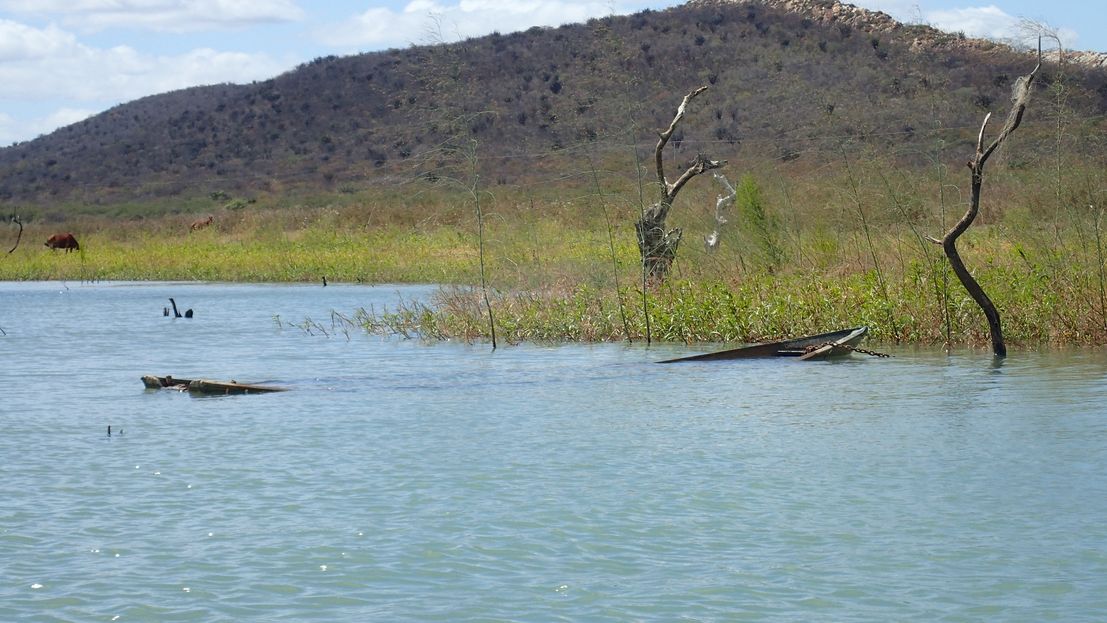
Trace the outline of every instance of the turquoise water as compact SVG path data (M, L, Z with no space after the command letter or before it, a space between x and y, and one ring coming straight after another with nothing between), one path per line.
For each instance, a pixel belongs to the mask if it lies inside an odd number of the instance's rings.
M5 283L0 295L0 621L1104 621L1107 617L1107 360L1101 351L1019 352L997 367L988 355L890 348L895 358L813 363L774 361L656 365L652 361L697 350L677 345L513 346L420 343L331 330L330 314L428 296L426 287ZM288 393L208 398L142 389L141 374L167 374L286 384ZM169 295L197 314L190 320L162 317ZM309 316L329 334L292 327Z

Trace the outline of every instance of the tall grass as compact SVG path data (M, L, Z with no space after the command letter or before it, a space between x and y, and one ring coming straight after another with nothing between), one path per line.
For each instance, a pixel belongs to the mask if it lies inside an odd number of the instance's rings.
M878 339L941 344L987 344L987 326L978 309L949 278L946 260L923 240L945 231L949 215L960 213L967 200L968 177L941 165L905 170L871 158L845 162L734 165L749 172L745 211L713 252L696 245L681 246L668 284L644 289L633 224L641 208L636 164L629 150L624 158L600 157L579 174L521 186L500 185L482 201L486 278L500 336L504 341L653 339L687 341L746 341L867 324ZM302 281L382 283L409 282L452 284L429 309L415 305L388 320L361 315L365 327L468 340L485 339L488 325L467 286L479 283L479 241L466 193L416 183L333 196L266 198L231 209L210 203L193 212L159 212L153 205L144 219L80 215L58 224L31 213L18 250L0 259L0 279ZM1060 210L1057 206L1054 162L1048 157L1040 163L1009 163L990 172L980 222L962 238L962 254L1000 310L1010 344L1107 344L1107 271L1103 214L1107 204L1107 180L1099 164L1070 162ZM704 182L687 186L671 215L672 224L693 236L713 230L715 189ZM79 254L54 253L41 246L49 234L71 230L82 243ZM199 214L215 214L213 226L190 235L188 225ZM17 232L14 226L0 229L0 246L9 249Z
M767 212L759 185L752 175L747 174L742 177L736 189L735 203L740 217L739 228L744 235L739 235L739 244L751 246L756 260L752 265L768 272L774 272L785 262L784 251L778 240L779 236L777 219Z

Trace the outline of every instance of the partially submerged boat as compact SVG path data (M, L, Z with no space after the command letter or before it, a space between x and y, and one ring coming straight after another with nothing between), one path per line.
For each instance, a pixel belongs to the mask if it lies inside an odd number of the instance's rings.
M822 359L847 355L853 352L855 346L863 340L868 331L868 327L857 327L832 332L780 341L756 344L732 349L665 360L657 363L670 363L692 361L712 361L754 358L788 357L800 360L809 360Z
M146 389L173 389L206 395L220 395L266 393L287 391L287 388L275 386L241 383L233 380L229 381L220 381L200 379L179 379L169 375L162 377L151 375L145 375L141 377Z

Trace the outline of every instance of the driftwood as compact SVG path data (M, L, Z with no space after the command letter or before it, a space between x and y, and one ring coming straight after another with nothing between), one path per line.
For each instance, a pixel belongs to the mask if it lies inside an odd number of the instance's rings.
M684 173L671 184L664 175L663 150L685 114L689 102L709 87L702 86L686 95L679 106L668 128L659 134L659 139L655 149L655 166L660 200L644 211L636 224L636 228L644 275L650 280L655 282L663 280L675 258L682 232L679 228L667 229L666 220L677 194L693 177L725 165L727 161L715 161L699 153Z
M1031 85L1041 65L1041 43L1039 39L1038 63L1029 74L1020 78L1015 84L1013 96L1013 105L1004 126L997 137L985 149L983 137L992 113L987 114L979 131L974 157L967 164L971 172L971 198L969 208L959 221L941 239L929 238L931 242L941 245L955 273L969 294L982 310L988 322L993 352L996 357L1006 357L1006 348L1003 338L1000 316L994 304L965 266L956 246L957 239L971 226L979 212L984 165L989 158L1020 124L1029 98Z
M195 394L214 395L227 395L268 393L288 391L288 388L276 386L241 383L234 380L224 381L197 379L179 379L167 374L164 378L153 375L145 375L140 378L147 389L174 389L180 391L187 391Z

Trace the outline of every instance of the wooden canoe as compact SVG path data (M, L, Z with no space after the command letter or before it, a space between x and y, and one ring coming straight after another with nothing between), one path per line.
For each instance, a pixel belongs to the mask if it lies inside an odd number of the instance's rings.
M665 360L657 363L670 363L692 361L711 361L756 358L779 357L789 357L803 360L822 359L850 354L853 346L859 344L867 334L868 327L857 327L827 333L767 343L762 343L726 350Z
M200 379L181 379L168 375L164 377L146 375L141 377L146 389L157 389L166 388L206 395L220 395L266 393L287 391L287 388L274 386L240 383L233 381L220 381Z

